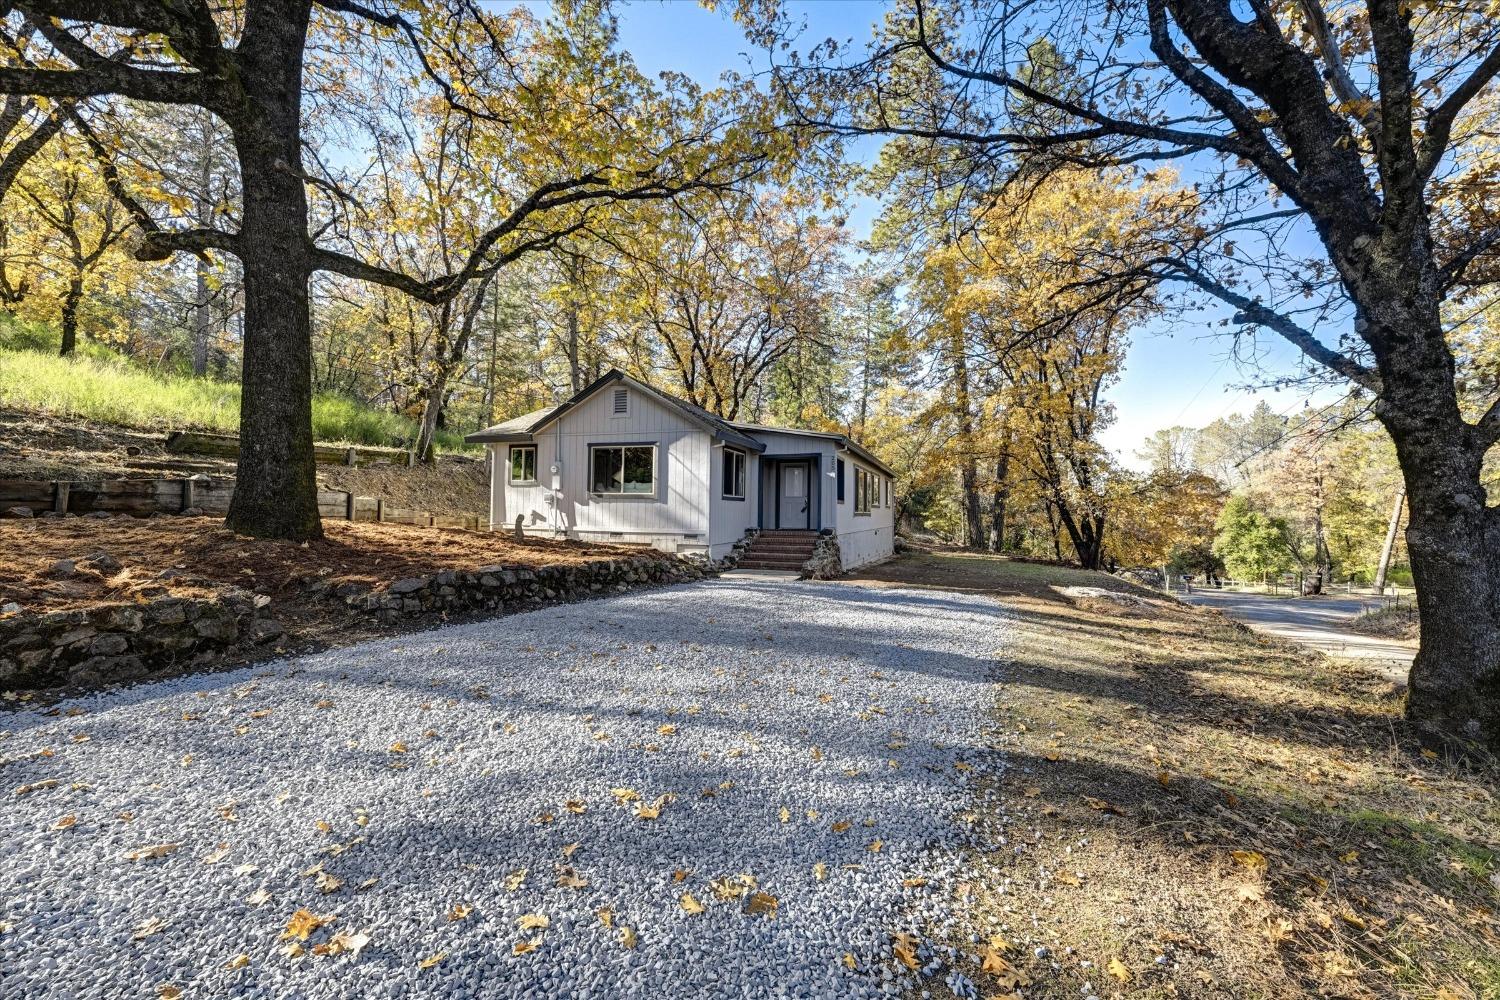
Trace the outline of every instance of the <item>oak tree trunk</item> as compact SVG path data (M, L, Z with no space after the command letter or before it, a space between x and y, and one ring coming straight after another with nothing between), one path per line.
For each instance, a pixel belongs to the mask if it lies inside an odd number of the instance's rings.
M321 538L311 420L311 374L307 208L301 164L301 97L303 49L309 18L309 0L285 0L281 3L252 5L247 9L260 19L245 29L246 44L240 51L246 96L244 110L229 121L241 172L243 212L239 238L244 275L244 347L239 455L236 486L226 522L233 531L249 535L300 540Z
M83 280L80 274L75 273L70 277L68 289L61 307L61 339L60 356L65 357L72 355L76 348L78 321L78 310L83 294Z

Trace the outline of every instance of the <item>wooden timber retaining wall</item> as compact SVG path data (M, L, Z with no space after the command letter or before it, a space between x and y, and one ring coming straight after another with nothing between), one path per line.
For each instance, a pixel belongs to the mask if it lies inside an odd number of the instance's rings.
M313 447L315 461L319 464L336 464L355 466L384 461L411 468L415 462L414 452L404 449L370 446L346 446L315 443ZM234 435L224 435L190 431L177 431L167 435L164 448L171 453L209 455L225 459L237 459L240 451L239 438Z
M179 514L189 511L222 516L227 514L235 483L234 478L201 476L167 479L129 479L90 483L56 481L0 480L0 518L20 516L11 513L12 507L28 508L34 517L47 513L85 515L96 512L144 517L154 514ZM483 519L476 515L451 515L394 507L381 498L358 496L349 491L319 490L318 497L319 512L323 519L396 523L430 527L481 528Z

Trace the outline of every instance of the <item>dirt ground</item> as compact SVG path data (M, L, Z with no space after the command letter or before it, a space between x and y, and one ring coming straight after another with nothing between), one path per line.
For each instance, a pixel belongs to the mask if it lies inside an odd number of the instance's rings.
M0 479L59 480L86 482L125 478L162 478L200 473L216 477L233 477L235 462L208 456L180 455L167 452L163 446L171 427L152 432L11 410L0 410ZM488 475L484 460L473 456L443 455L436 466L405 467L384 463L355 468L327 465L318 466L319 483L324 489L349 490L361 495L384 498L390 506L448 514L485 514L488 509Z
M870 581L995 593L1013 627L994 717L994 746L1007 762L994 802L967 815L1001 848L974 854L979 876L956 889L965 932L947 942L985 961L980 996L1038 998L1104 996L1213 998L1404 997L1422 1000L1500 999L1500 804L1500 774L1489 764L1447 758L1423 749L1401 721L1402 692L1357 668L1260 637L1210 611L1195 609L1107 576L970 554L921 552L860 575ZM938 975L923 984L934 998L953 997Z
M176 585L173 576L237 586L279 599L302 593L305 583L322 577L332 586L353 583L370 586L444 570L473 570L485 565L532 566L576 563L640 553L638 549L539 539L516 541L506 534L371 523L324 522L325 540L303 543L248 538L233 534L216 519L194 517L114 518L99 520L89 518L0 520L0 603L14 601L33 611L54 611L131 598L142 589ZM100 573L85 560L101 551L113 558ZM60 575L52 569L59 560L77 560L74 574Z

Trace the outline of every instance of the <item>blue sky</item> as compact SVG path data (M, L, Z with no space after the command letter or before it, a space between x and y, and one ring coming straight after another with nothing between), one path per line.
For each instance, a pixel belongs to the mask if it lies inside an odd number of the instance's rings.
M1297 350L1264 334L1260 362L1255 368L1240 366L1230 356L1230 342L1218 332L1187 317L1136 332L1126 360L1124 375L1108 396L1116 407L1117 423L1104 434L1104 443L1129 465L1136 465L1134 454L1146 437L1158 429L1174 425L1200 426L1223 416L1252 409L1263 398L1279 413L1300 409L1307 395L1300 391L1244 388L1296 372ZM617 6L622 43L643 71L653 74L668 69L684 72L703 83L711 83L726 69L744 70L765 65L765 54L751 51L748 41L727 14L706 11L694 0L633 0ZM887 6L871 0L791 0L793 10L806 23L805 42L810 45L829 37L863 43ZM854 236L866 236L879 204L863 198L851 210L850 227ZM1196 314L1217 319L1217 313Z

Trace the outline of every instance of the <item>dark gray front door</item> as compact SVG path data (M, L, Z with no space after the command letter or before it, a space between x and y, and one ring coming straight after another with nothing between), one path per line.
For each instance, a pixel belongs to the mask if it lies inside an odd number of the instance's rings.
M781 464L780 469L780 482L778 494L778 528L791 529L807 529L810 525L810 464L805 462Z

